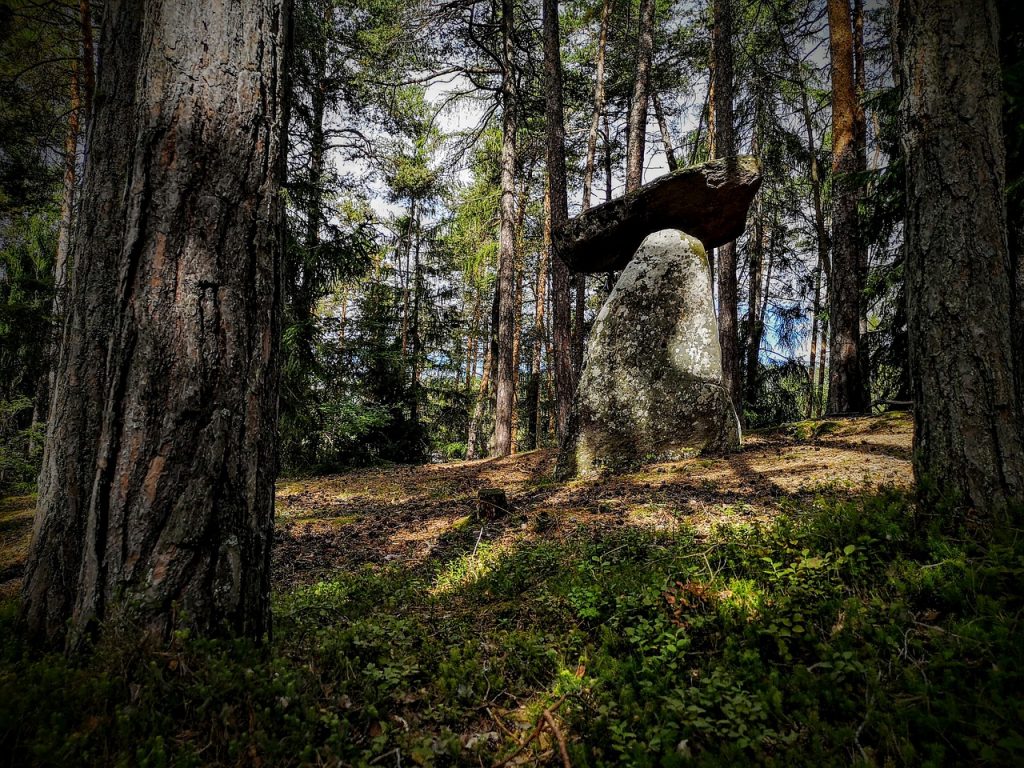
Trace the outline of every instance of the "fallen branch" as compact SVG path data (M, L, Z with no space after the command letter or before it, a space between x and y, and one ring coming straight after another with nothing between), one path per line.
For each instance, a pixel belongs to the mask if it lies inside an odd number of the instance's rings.
M558 743L559 749L561 755L564 768L572 768L568 754L566 742L552 715L548 711L544 711L543 717L552 731Z

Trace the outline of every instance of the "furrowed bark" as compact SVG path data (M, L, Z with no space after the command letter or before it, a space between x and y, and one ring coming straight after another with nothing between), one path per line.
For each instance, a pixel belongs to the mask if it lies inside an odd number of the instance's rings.
M568 210L566 182L564 112L563 103L558 0L543 0L544 68L547 85L545 95L547 130L547 166L550 201L551 250L549 260L552 277L552 343L555 369L556 431L560 440L565 439L576 383L573 376L571 353L569 270L558 249L559 237L568 220Z
M974 509L979 520L997 529L1009 523L1011 509L1024 503L1024 451L1020 402L1015 397L1010 309L1012 270L1008 249L1005 204L1005 153L1002 133L997 21L994 4L985 0L900 0L897 20L905 91L903 149L907 165L906 255L909 333L915 412L914 470L920 487Z
M269 569L273 519L281 272L282 66L287 3L271 0L224 5L184 0L163 6L113 1L105 5L96 91L105 95L94 111L82 196L85 201L75 229L69 315L57 368L32 545L23 588L23 614L31 633L44 641L78 643L95 624L124 619L145 639L164 640L175 626L261 637L270 632Z
M503 42L501 99L502 109L501 189L498 270L499 311L495 422L493 456L508 456L512 450L512 416L514 405L514 338L516 322L515 291L515 245L516 201L515 174L517 163L516 135L517 131L516 98L513 66L514 48L513 40L514 18L514 1L503 0L501 25Z

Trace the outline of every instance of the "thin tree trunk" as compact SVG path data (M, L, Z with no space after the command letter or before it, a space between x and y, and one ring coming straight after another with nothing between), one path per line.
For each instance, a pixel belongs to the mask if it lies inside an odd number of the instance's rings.
M402 361L404 365L408 355L409 328L411 291L410 282L411 268L410 264L413 244L412 239L412 209L407 221L402 253L398 255L396 267L400 274L402 294L401 352Z
M818 342L817 335L821 310L821 293L823 274L830 272L829 255L829 239L822 200L821 175L814 134L813 122L808 100L806 83L801 82L801 103L809 157L808 170L814 213L817 255L813 309L812 331L808 391L808 418L820 414L822 387L820 383L815 387L814 377ZM825 347L822 343L819 364L818 378L823 379L826 365Z
M634 85L628 120L627 151L627 160L625 186L628 193L640 187L643 182L647 114L650 86L650 74L654 42L654 25L656 5L655 0L640 0L637 41L637 50Z
M712 32L713 120L714 158L728 157L736 155L735 122L733 111L733 15L732 0L714 0L714 27ZM743 413L742 402L743 396L737 314L738 297L736 251L735 242L716 248L716 273L718 290L719 330L724 382L738 414Z
M863 413L869 409L869 397L863 374L861 327L862 308L862 260L859 244L858 202L859 192L856 175L859 168L858 148L862 139L857 136L862 124L857 118L858 106L854 80L853 37L849 0L828 0L828 11L832 65L833 198L834 202L831 271L829 283L830 308L831 354L828 410L832 413Z
M697 162L704 123L710 119L710 110L713 91L713 87L714 77L709 75L708 82L708 87L706 91L704 103L698 119L698 124L694 134L689 160L689 165L693 165Z
M55 323L49 331L46 353L48 364L43 374L39 378L34 399L32 418L32 427L47 421L50 407L49 399L54 387L57 370L58 335L61 331L67 308L69 266L69 256L78 182L77 175L77 151L79 140L82 111L80 94L82 90L79 75L80 63L77 59L72 64L70 83L70 111L64 145L64 170L57 242L53 270L53 286L52 315ZM37 450L34 428L30 433L27 449L29 457L34 456Z
M747 341L744 390L746 402L755 403L758 395L759 375L759 355L763 329L761 308L767 304L767 296L764 302L760 302L761 284L761 274L764 252L764 193L757 197L754 214L754 233L748 244L749 254L747 309ZM765 90L764 83L758 82L755 86L754 128L751 144L751 155L758 156L763 143L764 98Z
M761 292L763 253L764 247L763 198L759 195L756 204L754 219L754 232L749 246L750 258L748 277L748 330L748 341L746 353L746 362L745 401L752 403L757 400L759 379L759 353L763 330L763 324L761 318L761 309L767 302L761 302Z
M93 39L93 23L90 0L79 0L79 32L82 38L80 63L81 69L81 98L86 118L92 113L95 89L95 51Z
M651 96L655 114L656 120L658 124L666 157L667 165L670 172L675 171L678 167L671 135L667 123L660 96L656 90L652 90Z
M513 33L514 25L514 0L502 0L502 78L501 93L502 115L501 189L498 269L499 311L495 422L493 455L500 457L509 455L512 450L512 417L514 406L514 340L517 309L515 305L515 243L516 203L515 174L517 163L516 135L517 131Z
M558 5L558 0L543 0L543 20L545 89L547 130L547 166L550 195L550 223L552 238L549 261L552 274L552 324L556 401L556 431L560 440L565 438L575 389L571 352L569 269L557 252L558 237L568 219L565 155L565 138Z
M415 242L413 259L412 288L413 295L411 321L411 332L410 413L412 425L417 425L419 421L420 360L421 350L420 326L419 322L420 312L422 282L421 277L421 239L419 215L418 207L414 198L411 212L415 230Z
M477 345L480 321L481 304L479 294L475 292L472 316L470 323L470 331L467 337L467 350L466 355L467 361L467 365L465 377L465 388L467 395L471 392L473 378L475 374L477 355Z
M55 318L62 318L65 314L68 287L69 257L77 187L77 153L80 131L81 106L79 74L79 64L76 60L72 65L70 85L70 110L64 145L64 169L61 204L56 253L54 263L54 289L53 310Z
M822 265L820 254L815 269L815 281L814 296L812 306L812 322L809 359L807 397L806 418L810 419L814 416L815 408L815 368L817 357L818 332L821 300Z
M864 17L862 0L852 0L855 101L854 119L855 125L854 133L857 173L860 179L865 178L867 167L867 124L864 103L866 87L866 69L864 43ZM861 348L859 356L860 370L868 411L870 411L870 351L867 312L868 308L863 298L860 303L859 334ZM862 291L867 284L869 267L868 243L862 232L862 226L858 224L855 233L856 238L858 281ZM867 193L864 181L857 183L857 210Z
M545 314L549 256L551 248L550 209L550 187L545 183L544 202L543 244L538 259L538 269L535 286L535 313L533 331L533 345L531 367L530 387L528 396L529 404L528 426L529 430L529 448L537 448L542 431L540 406L543 345L545 333Z
M512 444L514 449L517 442L519 429L519 398L521 343L523 321L522 304L525 252L525 221L529 190L533 170L532 165L524 175L519 195L517 207L516 236L515 291L514 305L516 309L513 351L513 358L515 362L513 369L513 387Z
M495 283L491 305L490 318L486 331L487 340L482 373L478 394L470 420L469 431L467 438L467 459L474 459L482 457L490 446L491 440L482 440L484 427L488 414L493 412L493 394L498 354L498 334L500 294Z
M1012 509L1024 505L1024 447L1021 405L1015 394L1010 308L1012 269L1008 251L1005 203L1005 154L1001 123L1002 96L998 55L998 21L993 3L982 0L900 0L897 22L905 93L906 122L903 138L907 185L905 237L910 350L915 406L914 467L919 489L973 509L979 518L1001 529L1010 523Z
M826 371L827 367L825 363L828 358L827 340L829 335L827 318L823 318L821 322L820 361L818 369L817 392L817 408L815 416L819 417L824 416L826 385Z
M573 314L572 343L572 364L574 381L578 382L582 369L586 338L585 327L586 279L586 273L574 273L572 278L575 301L575 310Z
M604 164L605 186L605 202L611 201L613 197L613 164L609 117L606 112L603 117L604 128L603 132L604 144Z
M104 13L97 90L105 96L94 108L82 195L91 204L82 208L73 240L74 271L44 456L34 534L23 587L23 614L31 633L47 641L77 643L94 625L124 618L143 639L164 640L177 625L205 632L228 631L258 638L270 632L269 571L273 522L283 210L278 185L283 172L282 75L287 14L283 1L261 0L223 6L182 0L174 4L108 3Z
M600 124L605 102L605 54L607 42L609 18L613 0L603 0L597 51L595 86L594 93L594 104L588 138L583 178L582 212L588 210L591 202L593 177L595 169L596 147Z

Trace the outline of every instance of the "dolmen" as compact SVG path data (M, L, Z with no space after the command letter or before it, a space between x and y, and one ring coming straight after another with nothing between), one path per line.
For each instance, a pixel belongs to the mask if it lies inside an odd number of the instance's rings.
M557 473L561 478L607 470L621 471L643 463L670 460L697 454L727 453L740 447L740 425L723 379L718 329L707 249L735 240L744 230L747 210L760 184L760 169L755 157L737 157L714 161L671 173L618 200L594 208L571 221L557 244L562 257L575 271L594 272L624 269L600 311L587 340L585 361L575 397L569 433L560 448Z

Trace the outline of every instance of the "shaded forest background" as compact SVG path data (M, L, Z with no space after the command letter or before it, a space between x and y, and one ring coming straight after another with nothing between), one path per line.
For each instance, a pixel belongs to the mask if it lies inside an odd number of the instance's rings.
M488 455L495 421L498 269L501 236L502 106L501 6L464 3L430 5L364 0L299 0L294 10L288 135L286 293L280 433L282 469L292 474L381 461L416 462ZM902 252L903 176L898 152L900 87L893 75L892 17L888 4L854 2L850 8L856 105L865 129L854 174L835 170L832 72L827 3L761 0L735 4L732 37L734 147L762 158L765 181L736 250L736 348L727 366L741 383L734 396L748 429L848 409L829 401L831 266L836 179L841 177L855 196L856 228L847 234L863 261L860 275L863 382L875 411L910 400ZM88 139L83 130L95 99L93 31L103 6L84 2L9 2L0 9L0 86L2 90L0 182L0 488L32 483L38 471L46 413L49 364L67 282L67 238L80 198L76 193ZM614 277L572 275L564 287L553 279L547 249L543 50L540 7L526 2L512 8L512 104L515 120L513 254L515 315L512 430L517 451L553 444L557 432L555 361L559 337L567 340L577 374L585 335ZM624 193L643 3L609 0L603 3L563 3L561 10L570 214ZM713 156L723 117L713 87L712 3L660 2L649 20L652 44L643 161L645 179ZM1007 125L1019 123L1019 21L1009 12L1003 26ZM1019 199L1020 132L1007 130L1011 195ZM565 320L553 304L565 292Z
M1024 168L1024 30L1015 3L980 0L658 0L540 1L261 0L138 4L111 0L13 0L0 4L0 765L619 765L1020 764L1024 759L1022 463ZM726 455L674 456L615 472L555 478L555 443L565 444L587 333L617 276L572 274L559 252L566 219L679 167L738 154L759 156L764 179L741 238L710 253L725 384L747 433L742 447Z

